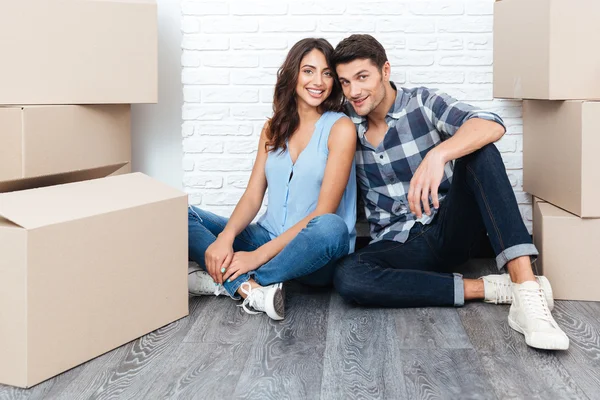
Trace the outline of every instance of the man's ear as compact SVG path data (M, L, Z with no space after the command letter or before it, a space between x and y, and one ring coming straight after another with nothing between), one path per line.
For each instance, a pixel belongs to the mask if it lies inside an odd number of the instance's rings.
M389 61L386 61L383 66L382 69L382 75L383 79L387 81L390 79L391 71L391 65Z

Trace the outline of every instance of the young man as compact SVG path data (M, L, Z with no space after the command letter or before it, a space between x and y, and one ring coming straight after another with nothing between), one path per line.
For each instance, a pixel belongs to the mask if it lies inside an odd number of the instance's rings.
M390 66L383 46L370 35L352 35L339 43L333 55L333 62L348 103L348 112L357 128L359 141L356 156L357 177L370 226L372 240L369 246L343 259L337 268L334 281L336 288L345 300L362 305L399 307L442 306L462 306L465 300L483 299L488 302L511 304L508 320L511 327L524 335L528 346L545 349L568 349L569 340L550 314L553 303L550 285L544 277L534 277L530 263L538 253L524 224L500 154L494 144L506 132L501 117L460 102L441 92L422 87L414 89L400 88L390 81ZM470 259L471 252L482 232L487 232L495 253L498 269L507 268L509 274L488 276L474 281L450 272Z

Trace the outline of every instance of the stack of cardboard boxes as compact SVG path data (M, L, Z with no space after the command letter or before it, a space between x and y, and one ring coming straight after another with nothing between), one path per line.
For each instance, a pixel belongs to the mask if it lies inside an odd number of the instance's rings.
M155 0L7 0L0 2L0 237L0 383L23 387L29 387L137 338L188 314L187 275L187 198L184 194L144 175L128 173L131 154L130 103L157 103L157 6Z
M533 237L540 254L538 265L552 283L555 299L600 301L600 269L598 265L600 257L600 147L600 56L597 46L600 35L600 2L593 0L497 0L494 6L494 98L523 99L523 189L533 195Z

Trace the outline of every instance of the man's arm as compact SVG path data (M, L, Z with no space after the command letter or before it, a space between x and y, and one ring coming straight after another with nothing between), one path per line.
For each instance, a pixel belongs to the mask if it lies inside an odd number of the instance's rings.
M422 103L426 114L444 139L442 143L430 150L417 169L411 181L407 198L410 209L419 219L422 215L421 202L426 214L430 216L429 197L431 195L434 207L439 208L438 190L446 163L469 154L488 144L495 142L501 138L505 132L505 128L500 117L493 113L477 109L467 104L459 102L455 99L443 93L436 93L425 89L420 93Z

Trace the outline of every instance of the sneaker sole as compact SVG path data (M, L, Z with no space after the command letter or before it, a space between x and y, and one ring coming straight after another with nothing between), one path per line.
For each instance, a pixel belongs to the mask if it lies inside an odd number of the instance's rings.
M569 347L569 343L567 338L566 346L564 343L559 343L555 340L540 340L537 342L533 342L531 338L520 326L517 322L512 319L509 314L508 319L509 326L514 330L524 335L525 339L527 345L534 348L546 350L567 350Z
M276 320L283 320L285 317L285 292L283 288L282 284L279 284L277 289L269 292L265 299L265 312L271 319ZM272 303L273 307L269 307Z

